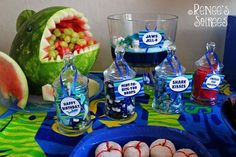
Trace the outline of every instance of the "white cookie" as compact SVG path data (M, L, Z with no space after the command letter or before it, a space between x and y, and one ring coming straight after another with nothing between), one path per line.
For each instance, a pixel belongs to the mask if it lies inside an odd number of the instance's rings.
M143 142L139 141L132 141L128 142L128 143L124 145L123 149L124 157L149 157L149 148L147 144Z
M158 139L152 143L150 147L150 151L151 157L172 157L176 150L174 144L170 141L166 139Z
M97 146L99 147L96 148L95 155L97 157L122 157L122 149L120 145L119 144L112 141L106 141L108 142L104 142Z

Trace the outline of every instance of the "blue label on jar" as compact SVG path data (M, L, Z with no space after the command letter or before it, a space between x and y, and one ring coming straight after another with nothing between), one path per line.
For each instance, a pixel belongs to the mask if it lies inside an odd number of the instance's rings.
M135 78L127 80L118 81L114 82L114 87L115 99L118 100L123 100L124 98L131 97L140 96L144 95L144 86L143 77L137 77L139 78Z
M192 77L194 76L190 75L183 75L179 76L168 76L166 81L167 81L166 91L169 93L187 93L191 92L192 86Z
M88 108L85 108L86 105L83 103L87 103L85 101L85 97L84 95L80 95L80 98L75 97L71 96L66 97L57 99L56 103L57 103L56 107L57 113L58 118L60 122L61 123L66 126L77 127L83 122L88 112Z
M205 79L205 80L202 85L202 88L205 89L218 91L221 84L224 78L224 75L214 74L208 74Z
M71 97L67 97L63 99L62 100L60 104L61 110L61 111L65 113L66 115L74 117L75 116L79 114L81 110L81 106L80 102L75 99Z
M142 48L153 48L155 47L162 48L162 47L164 43L164 32L156 31L149 31L145 30L147 31L140 31L139 34L139 47Z

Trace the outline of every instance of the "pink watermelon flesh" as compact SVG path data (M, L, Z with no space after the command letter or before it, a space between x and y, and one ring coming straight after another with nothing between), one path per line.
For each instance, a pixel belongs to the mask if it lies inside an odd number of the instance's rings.
M17 106L23 109L26 105L28 98L28 86L27 81L25 75L17 63L11 58L7 55L2 52L0 52L0 91L2 96L6 99L8 99L13 96L17 101Z

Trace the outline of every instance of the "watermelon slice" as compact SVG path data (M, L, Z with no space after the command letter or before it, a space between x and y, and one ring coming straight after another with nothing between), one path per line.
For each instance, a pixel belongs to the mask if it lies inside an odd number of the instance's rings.
M10 57L6 54L2 52L0 52L0 91L3 98L7 99L11 99L16 100L16 102L17 106L23 109L26 105L28 98L28 85L25 74L24 73L18 64Z
M69 51L74 54L74 63L77 69L83 74L87 74L90 70L96 60L100 47L96 40L93 37L91 32L90 32L87 18L81 13L72 8L60 6L58 7L54 7L46 8L36 13L33 11L23 11L17 19L17 33L11 47L10 56L17 61L25 73L29 84L30 94L41 94L42 86L53 83L58 76L64 64L63 59L64 54Z

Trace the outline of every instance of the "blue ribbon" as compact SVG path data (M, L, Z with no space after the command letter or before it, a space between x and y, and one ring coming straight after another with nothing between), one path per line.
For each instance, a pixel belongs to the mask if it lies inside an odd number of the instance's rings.
M173 70L177 77L178 74L182 74L182 68L181 64L176 55L172 54L169 53L167 56L167 60L169 64L170 65L172 70ZM178 65L178 72L177 70L174 66L172 62L172 57L174 57L174 59ZM177 95L175 92L173 100L172 102L173 102L177 101L178 97L180 94L181 93L177 93Z
M181 74L182 74L182 69L181 64L177 57L175 56L177 55L169 54L167 56L167 60L169 64L170 65L172 70L173 70L176 75ZM175 68L172 62L172 57L174 57L174 59L176 62L178 66L178 69Z
M124 79L124 77L121 69L118 62L120 61L125 65L126 75L127 77L129 75L129 71L131 70L129 66L125 60L124 60L122 55L118 54L117 56L116 54L116 58L114 62L115 62L115 65L118 71L118 72L123 79Z
M74 65L73 64L69 64L65 66L64 66L60 75L60 83L62 91L63 97L65 97L75 95L76 80L77 80L78 71ZM74 77L73 80L71 88L69 94L66 89L66 88L63 83L62 78L62 72L63 74L66 70L70 69L68 68L71 68L71 70L75 70L75 73L73 77Z
M220 65L220 61L217 55L214 51L207 51L205 54L205 55L207 62L209 65L211 69L213 74L215 74L217 71L219 74ZM216 72L215 71L215 70L208 56L211 54L213 54L213 56L215 59L217 65Z

